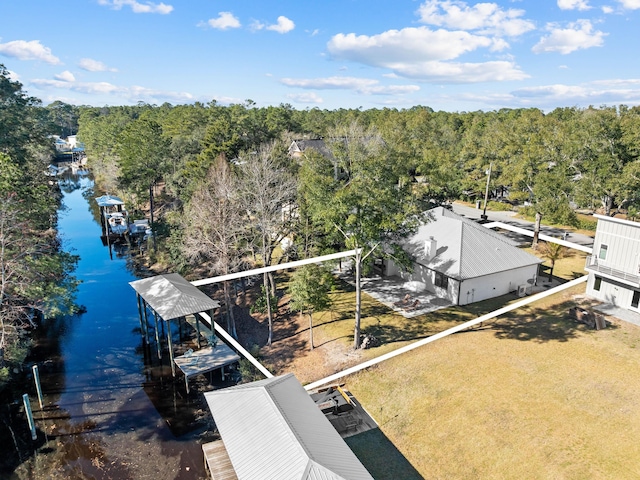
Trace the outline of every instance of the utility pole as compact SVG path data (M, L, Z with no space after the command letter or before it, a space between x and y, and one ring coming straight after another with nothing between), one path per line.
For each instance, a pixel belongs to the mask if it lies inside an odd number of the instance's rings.
M487 176L487 181L486 185L484 202L483 213L481 216L481 219L486 221L488 218L486 214L487 205L489 189L491 175L492 169L492 162L490 162L489 171L488 169Z

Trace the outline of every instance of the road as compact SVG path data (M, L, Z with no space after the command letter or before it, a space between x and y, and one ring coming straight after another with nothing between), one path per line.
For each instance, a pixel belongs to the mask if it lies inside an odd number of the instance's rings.
M489 221L497 221L533 231L534 227L534 222L529 221L516 217L516 212L504 211L487 211L487 216ZM551 236L562 238L565 232L570 233L565 240L578 244L591 247L593 246L593 237L577 233L570 230L565 230L553 227L541 225L541 233ZM475 220L479 220L482 214L482 209L478 209L454 202L453 207L453 211L458 214L467 218ZM507 236L519 242L530 242L532 238L511 232L507 232Z

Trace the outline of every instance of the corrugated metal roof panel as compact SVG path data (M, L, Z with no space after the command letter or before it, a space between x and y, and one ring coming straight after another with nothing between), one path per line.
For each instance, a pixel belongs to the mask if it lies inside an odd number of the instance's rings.
M462 280L541 263L540 259L515 246L515 242L503 235L441 207L431 210L431 222L421 226L405 245L407 252L414 256L417 262L452 278ZM429 261L426 256L425 244L431 236L435 239L437 246L437 255Z
M205 312L219 307L221 303L210 298L177 273L156 276L131 282L131 286L162 319L168 320L200 312Z
M525 251L506 242L502 238L487 234L488 232L495 233L481 226L474 228L464 224L462 231L461 270L459 276L463 279L472 278L515 269L538 264L543 261Z
M108 194L95 198L95 199L99 207L106 207L111 206L124 205L124 202L120 198L113 195Z
M239 478L254 479L315 479L319 480L362 479L372 479L370 475L293 375L287 375L207 393L205 396Z

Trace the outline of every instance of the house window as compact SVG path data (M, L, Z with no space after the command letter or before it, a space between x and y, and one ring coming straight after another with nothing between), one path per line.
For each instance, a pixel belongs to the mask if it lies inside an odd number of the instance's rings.
M448 284L448 277L443 274L439 272L435 272L435 286L445 288L447 288Z
M598 258L602 260L606 260L608 245L604 244L600 244L599 256Z
M638 308L640 303L640 291L634 291L632 299L631 306L634 308Z
M593 287L595 291L600 291L601 287L602 279L601 277L596 276L594 280L594 285Z

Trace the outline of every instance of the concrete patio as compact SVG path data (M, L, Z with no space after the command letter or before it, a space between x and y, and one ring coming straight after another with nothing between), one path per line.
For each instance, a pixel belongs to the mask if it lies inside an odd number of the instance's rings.
M442 298L438 298L436 294L423 289L421 290L414 282L410 282L395 276L384 277L376 276L362 279L361 283L363 291L381 303L407 318L411 318L443 308L451 306L452 303Z

